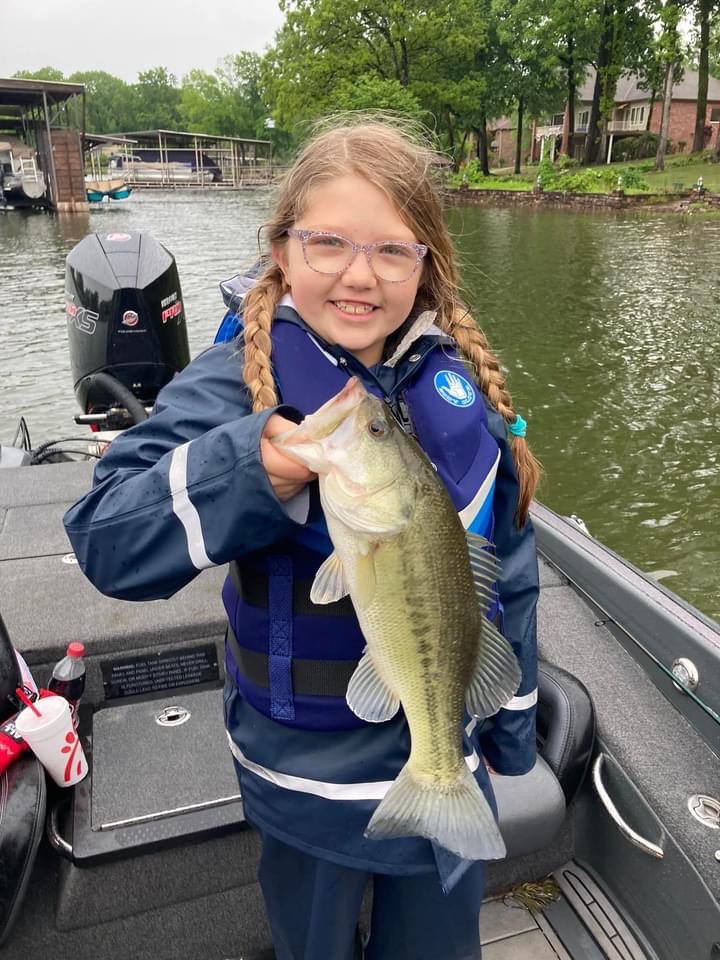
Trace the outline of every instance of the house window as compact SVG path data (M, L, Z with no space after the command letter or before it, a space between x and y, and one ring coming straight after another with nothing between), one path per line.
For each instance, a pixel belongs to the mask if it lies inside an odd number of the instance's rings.
M713 107L711 110L710 122L720 122L720 107Z
M589 110L585 110L578 113L577 119L577 127L586 127L589 122Z
M635 107L631 108L630 113L630 122L633 124L642 124L644 120L645 110L645 106L641 107Z
M554 114L551 121L551 125L556 126L562 126L564 122L564 113Z

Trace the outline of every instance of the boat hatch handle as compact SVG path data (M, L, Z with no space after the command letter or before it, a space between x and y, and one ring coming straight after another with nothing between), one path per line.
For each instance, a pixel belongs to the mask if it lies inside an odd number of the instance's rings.
M602 779L603 765L607 755L600 753L594 763L592 773L593 784L602 803L609 815L623 835L633 844L651 856L660 859L664 857L664 852L662 848L641 836L630 827L622 818L610 796Z
M72 861L73 848L61 835L59 827L59 822L60 812L66 801L64 797L52 806L46 822L46 836L52 848L63 857Z
M694 818L704 825L713 829L720 829L720 802L715 798L705 795L693 795L688 800L688 808Z
M699 684L699 672L692 660L683 657L674 660L671 667L671 671L676 680L673 685L682 692L695 691Z

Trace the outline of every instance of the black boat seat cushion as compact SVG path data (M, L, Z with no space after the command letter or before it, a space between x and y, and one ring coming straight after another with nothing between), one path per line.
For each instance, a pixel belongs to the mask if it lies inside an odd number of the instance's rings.
M524 856L542 849L550 844L562 825L567 807L577 792L587 769L594 739L594 714L591 699L586 689L574 676L544 661L539 667L538 704L538 759L533 769L524 775L516 777L493 775L492 782L498 806L499 826L506 845L508 858Z
M543 662L539 666L539 681L537 723L540 752L558 778L568 804L573 800L581 785L590 763L595 736L595 717L591 697L584 685L573 675L554 665Z
M46 807L46 786L44 769L34 756L28 752L14 762L0 777L0 949L6 941L19 910L32 869L43 832Z
M18 911L36 855L44 825L46 802L45 770L31 753L27 752L15 761L0 777L0 948L6 939ZM18 707L14 692L20 681L20 672L11 642L4 624L0 616L0 724L17 712Z
M18 711L17 701L15 690L20 683L20 672L13 648L4 623L0 615L0 723Z

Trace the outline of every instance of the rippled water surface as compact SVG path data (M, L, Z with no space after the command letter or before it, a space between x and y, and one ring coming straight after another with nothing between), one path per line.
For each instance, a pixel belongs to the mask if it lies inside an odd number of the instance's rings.
M464 279L478 319L507 369L515 405L529 421L529 439L547 469L541 498L560 514L579 513L594 535L715 618L720 618L717 577L720 560L720 499L718 423L720 408L720 289L718 264L720 222L653 214L604 216L560 212L463 208L448 213L462 255ZM270 192L259 190L239 193L145 192L120 205L70 219L15 212L0 216L0 441L11 442L21 413L27 418L33 443L76 432L63 300L64 257L74 244L90 231L147 229L173 252L178 263L193 355L211 342L223 311L217 284L254 259L257 228L270 204Z

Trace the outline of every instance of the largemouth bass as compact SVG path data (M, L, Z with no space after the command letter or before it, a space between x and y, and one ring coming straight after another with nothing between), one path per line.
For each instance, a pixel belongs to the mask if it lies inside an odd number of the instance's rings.
M371 394L353 377L342 391L295 428L272 440L280 451L318 473L321 500L334 550L318 571L310 593L312 601L323 605L350 594L367 646L347 689L347 703L356 715L369 722L390 720L402 704L412 737L409 759L370 820L365 835L374 838L423 836L465 859L496 859L505 856L505 847L490 807L463 759L462 738L465 707L475 717L491 716L517 692L521 672L511 647L486 618L498 573L494 559L486 549L469 550L465 531L447 491L421 448L403 432L384 403Z

